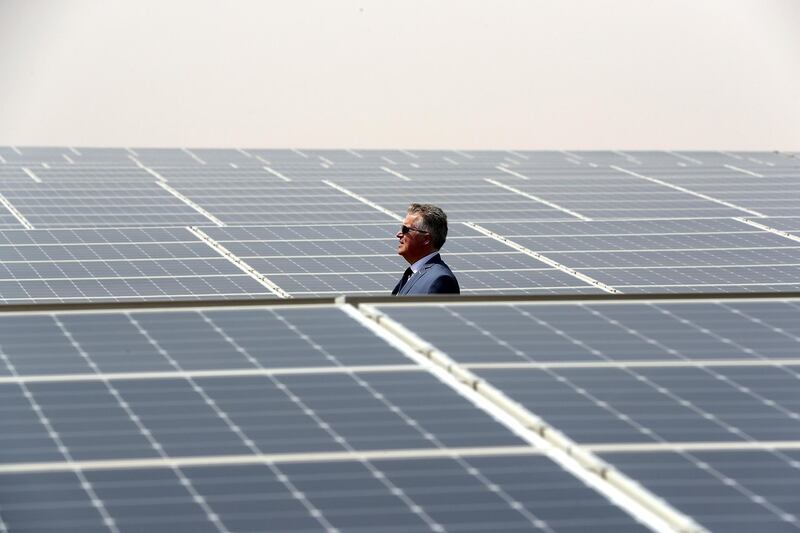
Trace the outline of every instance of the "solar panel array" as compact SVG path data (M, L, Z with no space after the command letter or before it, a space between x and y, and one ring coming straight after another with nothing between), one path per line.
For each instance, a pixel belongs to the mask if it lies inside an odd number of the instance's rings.
M756 152L588 152L0 147L0 453L0 532L267 531L405 531L794 531L800 528L800 300L784 295L800 288L800 160L791 154ZM450 233L443 254L459 278L463 294L491 296L479 302L331 303L334 296L387 295L404 268L394 236L407 205L412 201L438 203L449 213ZM11 304L83 303L83 310L7 307ZM126 302L193 301L162 307L124 307ZM703 298L678 300L658 293L691 293ZM731 293L759 292L760 298L714 297ZM560 295L593 296L588 300L553 301ZM112 311L91 307L108 301L122 306ZM646 295L631 301L614 297L618 293Z
M0 282L0 300L9 303L92 300L181 299L197 294L206 297L371 295L388 293L405 267L395 252L394 233L407 205L414 201L437 203L449 213L452 235L443 252L459 276L464 294L550 294L608 292L751 292L799 290L800 244L795 216L800 212L800 160L789 154L750 152L577 152L221 149L0 147L0 227L20 230L4 240L14 249L0 257L6 274ZM173 252L152 251L147 238L140 244L159 272L128 273L105 267L92 274L95 249L80 250L70 235L81 229L129 228L139 235L146 228L173 228L184 245L209 249L195 252L214 265L201 275L216 275L216 284L185 287L176 281L200 272ZM39 253L36 243L44 233L35 230L47 230L77 255L72 269ZM118 258L137 262L141 256L128 246ZM150 280L148 287L130 286L132 278ZM220 257L232 264L226 269L212 257Z

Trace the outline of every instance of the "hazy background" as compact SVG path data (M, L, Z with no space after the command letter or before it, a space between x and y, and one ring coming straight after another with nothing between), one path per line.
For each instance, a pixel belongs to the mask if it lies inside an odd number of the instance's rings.
M359 1L341 0L221 1L0 0L0 144L97 146L344 147L579 149L800 149L800 0L524 0Z

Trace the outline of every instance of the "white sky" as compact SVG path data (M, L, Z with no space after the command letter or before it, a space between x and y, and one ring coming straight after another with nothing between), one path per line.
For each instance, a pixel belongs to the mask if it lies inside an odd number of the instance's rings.
M0 0L0 144L20 145L418 148L617 149L800 149L800 0L408 0L400 1L358 0L213 1L209 0Z

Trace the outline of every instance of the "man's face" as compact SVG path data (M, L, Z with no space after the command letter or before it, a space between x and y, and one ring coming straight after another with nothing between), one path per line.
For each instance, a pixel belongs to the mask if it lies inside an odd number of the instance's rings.
M398 254L404 258L410 265L433 251L430 234L412 229L404 234L402 230L397 232L396 236L399 240L398 247ZM419 215L409 213L401 224L409 228L419 228Z

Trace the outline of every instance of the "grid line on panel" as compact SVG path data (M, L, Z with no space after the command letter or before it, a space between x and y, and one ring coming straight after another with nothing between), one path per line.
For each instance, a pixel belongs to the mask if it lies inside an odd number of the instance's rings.
M160 468L177 469L195 466L256 465L271 464L275 465L301 463L358 461L363 462L382 460L487 457L510 457L543 455L543 451L527 446L459 447L412 449L354 450L334 452L316 452L228 455L164 457L153 458L101 460L89 460L0 464L0 474L48 472L70 472L76 470L139 469ZM614 450L609 446L599 448L603 451Z
M766 177L762 174L758 173L729 164L724 164L723 166L732 170L754 177L761 178Z
M524 175L501 165L498 165L494 167L494 168L505 173L518 178L525 180L529 180L530 178Z
M26 229L31 230L35 228L27 219L4 195L0 193L0 204L7 209L22 226Z
M733 265L701 265L684 264L678 265L652 266L602 266L590 267L584 266L578 267L583 271L603 271L626 270L646 270L651 271L666 270L670 270L678 268L683 269L731 269L757 267L780 266L800 266L800 263L745 263ZM740 285L753 284L745 282ZM771 283L754 283L766 285ZM733 285L724 283L718 285ZM779 281L774 284L781 284ZM641 252L647 250L637 250ZM663 287L668 285L659 285ZM617 251L610 251L612 253Z
M175 197L179 200L205 217L218 226L225 226L226 224L202 207L163 181L157 181L156 184Z
M505 151L515 157L517 157L524 160L528 160L530 159L528 156L523 153L518 152L514 150L507 150Z
M351 197L368 206L392 217L397 220L402 221L403 217L394 212L383 207L376 203L371 201L366 198L343 187L329 180L322 180L323 183Z
M495 485L478 470L473 468L460 456L450 456L455 461L471 475L492 491L502 498L509 507L524 517L532 525L547 532L556 533L546 523L518 502L505 490ZM403 419L405 423L420 432L426 440L430 441L440 449L447 449L446 445L434 435L425 432L401 410L397 409L390 401L376 391L367 383L362 380L357 376L353 376L356 381ZM363 313L363 309L357 309L348 305L345 310L348 314L352 315L366 326L375 331L385 332L385 325L378 323L384 327L376 328L371 322L374 317ZM400 336L400 342L414 349L414 343L408 343L408 336ZM392 338L398 338L397 331L390 330Z
M565 208L553 202L548 201L535 195L520 190L516 188L490 178L485 178L485 181L514 193L556 209L584 221L590 221L592 219L581 214L573 210Z
M702 161L692 157L672 151L668 150L664 152L679 159L686 161L695 165L703 165Z
M751 215L759 217L767 216L757 211L736 205L730 202L724 201L702 193L697 192L681 186L669 183L660 179L647 176L631 171L615 165L610 165L610 168L630 175L639 178L695 196L723 205L727 207L743 211Z
M774 228L770 226L756 222L752 220L744 218L738 218L734 219L743 223L754 227L774 234L800 243L800 236Z
M30 168L24 167L20 167L22 171L30 177L34 182L38 183L42 183L42 181Z
M274 294L282 298L291 298L291 296L276 284L231 252L221 244L213 239L200 229L196 227L187 227L189 231L217 252L223 257L227 259L238 268L247 274L269 290Z
M606 292L613 293L617 293L622 292L617 289L559 263L537 252L531 250L485 228L477 224L469 222L464 222L463 224L474 229L479 232L511 247L552 267L558 270L568 274Z
M711 413L689 401L656 384L647 377L630 370L625 370L630 373L638 380L646 383L660 393L668 395L680 404L693 410L709 421L718 424L726 430L733 433L749 442L754 442L759 440L736 427L729 425ZM727 376L716 371L709 367L699 367L700 370L721 381L767 406L793 418L798 418L798 415L781 405L771 401L754 391L737 383ZM648 343L659 347L672 355L685 359L683 355L665 345L659 341L643 334L639 331L628 328L615 320L608 318L594 308L587 308L592 314L624 329L627 333L639 338ZM655 307L660 312L706 335L710 335L723 343L746 351L750 349L727 337L723 337L712 331L698 326L693 322L679 317L664 307L665 306ZM784 365L774 365L778 368L800 378L800 373L791 370ZM754 354L760 360L768 360L760 354Z
M412 181L412 178L410 178L396 171L384 166L381 166L380 169L405 181Z
M743 442L714 441L716 442L675 442L653 443L621 443L599 444L587 444L582 446L595 453L615 453L673 451L683 452L704 451L740 451L753 450L770 452L774 450L800 450L800 441L765 441Z
M24 396L36 414L38 420L46 430L48 435L56 445L59 452L64 458L67 463L73 463L74 459L58 433L43 412L42 408L34 397L27 385L23 383L19 385ZM122 533L115 524L105 505L98 495L90 482L82 471L76 469L75 474L78 478L80 482L80 486L89 497L92 505L97 511L103 519L103 525L107 527L112 533ZM15 366L5 353L1 346L0 348L0 358L7 367L13 376L19 376Z
M180 379L218 377L288 376L297 375L303 375L367 373L410 372L421 370L415 365L401 365L363 365L330 367L270 368L239 369L223 370L178 370L170 371L110 372L90 374L51 374L22 376L18 377L10 376L0 376L0 384L17 383L52 383L102 381L114 381L121 380L128 381L139 380Z
M290 182L293 180L267 165L263 166L265 167L262 167L264 170L273 175L286 182Z

